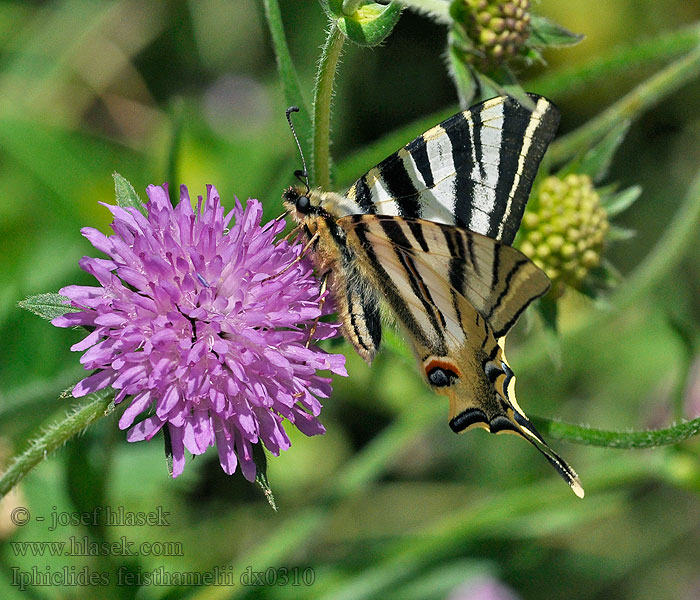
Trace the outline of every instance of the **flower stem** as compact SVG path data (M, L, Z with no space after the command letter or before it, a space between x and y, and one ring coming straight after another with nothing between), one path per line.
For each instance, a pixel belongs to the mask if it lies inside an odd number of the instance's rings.
M331 162L330 151L330 118L334 79L345 39L344 35L334 22L331 27L328 37L323 48L315 83L313 125L313 145L312 178L313 184L327 190L330 189L330 166Z
M112 412L113 408L112 402L113 394L111 390L104 390L90 395L91 400L72 411L66 418L47 427L44 433L33 440L25 451L14 459L6 471L0 477L0 498L5 496L24 476L42 460L76 434L98 419Z
M663 429L624 432L603 430L570 424L532 416L531 420L543 435L585 445L625 449L638 449L675 444L695 435L700 432L700 418Z
M700 45L694 50L666 67L639 85L626 95L596 117L577 129L557 140L551 146L547 157L555 163L562 163L603 136L616 124L640 114L693 79L700 75Z

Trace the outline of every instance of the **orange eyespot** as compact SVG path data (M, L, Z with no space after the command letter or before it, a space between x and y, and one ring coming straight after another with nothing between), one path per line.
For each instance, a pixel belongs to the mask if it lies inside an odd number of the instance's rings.
M455 364L450 361L443 359L430 359L425 366L426 376L430 384L435 387L443 387L452 385L461 377L461 373Z

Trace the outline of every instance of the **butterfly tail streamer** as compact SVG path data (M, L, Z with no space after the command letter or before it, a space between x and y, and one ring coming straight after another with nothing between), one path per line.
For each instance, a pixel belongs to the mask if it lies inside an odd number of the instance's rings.
M531 422L516 410L513 410L513 420L520 432L522 437L531 443L552 465L571 488L574 493L580 498L584 498L584 490L577 474L559 455L552 450L539 433Z

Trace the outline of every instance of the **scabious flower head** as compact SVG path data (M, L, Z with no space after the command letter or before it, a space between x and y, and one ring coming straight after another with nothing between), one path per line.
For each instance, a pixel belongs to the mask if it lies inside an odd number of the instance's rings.
M487 71L509 59L520 54L530 34L530 0L454 0L451 5L451 11L454 19L462 25L473 47L472 52L467 55L471 63L481 70Z
M291 265L301 252L301 245L275 239L285 226L283 220L260 225L262 209L258 201L249 200L244 210L239 203L226 215L215 188L208 185L206 203L200 198L194 211L186 188L182 185L180 203L173 209L165 187L148 186L147 217L135 208L106 205L115 217L109 237L90 227L82 230L83 235L109 259L83 257L79 265L98 280L98 287L68 286L60 291L78 311L53 319L54 326L85 326L92 331L71 349L85 352L80 360L86 369L97 371L77 384L72 392L76 398L111 385L116 390L115 403L131 398L118 423L130 442L150 439L165 426L170 432L174 477L183 472L186 449L196 456L216 444L222 469L231 475L239 463L244 477L254 481L257 470L252 455L252 445L262 442L275 455L291 446L282 423L285 418L308 436L325 432L317 418L322 407L319 399L330 396L330 379L317 374L318 369L346 375L343 355L328 354L307 341L316 319L333 310L328 301L321 309L319 285L306 258ZM338 325L318 321L312 342L336 336ZM147 416L134 424L141 413Z

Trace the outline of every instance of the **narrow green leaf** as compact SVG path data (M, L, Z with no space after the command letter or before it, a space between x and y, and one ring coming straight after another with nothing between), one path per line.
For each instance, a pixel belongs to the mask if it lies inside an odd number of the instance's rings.
M110 389L105 389L86 396L82 405L74 407L68 415L61 421L53 422L43 429L42 433L31 441L26 449L12 460L6 470L0 477L0 498L4 497L11 488L15 485L33 468L55 450L96 420L111 413L114 409L113 398L115 393Z
M528 88L547 97L560 99L573 96L594 85L603 85L605 81L623 73L627 75L634 69L672 59L692 50L700 43L700 25L696 23L674 31L661 33L660 35L621 47L617 47L608 52L582 64L546 72L529 82Z
M295 117L295 126L303 152L307 156L311 155L312 126L310 112L304 99L296 69L292 60L284 31L278 0L263 0L266 17L271 37L281 81L286 104L299 106L300 110Z
M621 227L617 225L613 225L611 224L607 234L606 239L608 242L612 242L627 241L634 238L637 234L636 230Z
M267 475L267 457L261 442L253 445L253 457L256 467L256 482L261 488L270 506L274 511L278 510L275 500Z
M642 187L638 185L635 185L614 194L608 195L601 194L601 202L609 217L614 217L627 209L639 198L642 192Z
M503 65L496 70L492 72L488 76L482 73L478 73L478 77L483 86L492 88L500 95L506 95L513 98L525 108L531 111L535 111L535 104L518 81L516 75L505 65Z
M161 430L163 435L164 447L164 453L166 461L166 468L168 473L172 478L174 471L174 459L172 447L172 443L170 434L170 430L168 426L164 426Z
M558 308L556 300L548 295L544 295L536 304L536 307L543 320L544 325L551 331L556 333L558 330Z
M611 129L621 122L633 119L700 75L700 45L685 56L670 64L642 83L601 113L577 129L554 141L550 147L548 154L555 163L565 162L606 135Z
M116 202L121 208L131 207L137 208L144 216L148 215L145 206L129 181L119 174L115 172L113 176L115 184L115 190Z
M382 43L391 32L400 18L402 7L396 1L386 5L368 1L363 2L350 16L343 11L343 0L329 0L328 8L342 33L351 41L361 46L376 46Z
M530 24L531 30L530 39L532 44L540 46L570 46L578 43L586 37L582 34L575 34L562 26L542 16L531 13L531 19Z
M599 141L585 153L578 166L577 172L581 174L586 174L590 176L594 182L599 182L606 176L615 153L617 149L622 142L630 126L630 120L624 120L617 124Z
M451 32L450 37L451 42L448 49L449 72L457 90L460 106L466 109L474 100L479 92L479 87L473 71L470 66L465 63L462 57L463 51L456 46L457 42L453 41L453 35Z
M46 293L32 296L31 296L22 301L18 302L18 306L35 314L49 321L64 314L77 310L70 306L70 299L59 294L55 293Z

